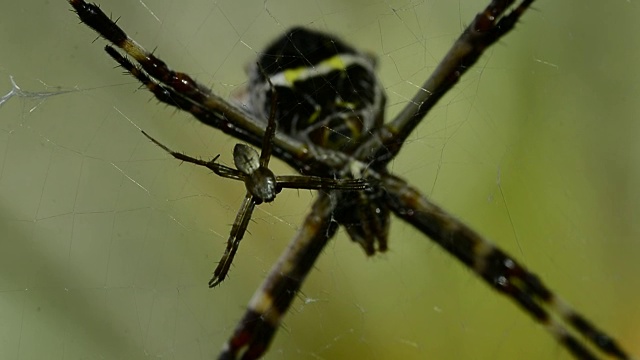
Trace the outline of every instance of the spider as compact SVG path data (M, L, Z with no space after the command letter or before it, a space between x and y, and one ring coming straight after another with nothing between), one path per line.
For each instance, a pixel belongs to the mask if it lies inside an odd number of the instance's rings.
M292 29L264 52L280 55L272 58L265 56L258 59L259 67L266 70L254 72L249 84L257 90L251 114L225 101L183 73L173 71L163 62L134 41L95 5L79 0L68 0L81 20L136 61L137 66L110 45L105 46L107 53L154 94L160 101L193 114L196 118L241 140L263 148L258 165L266 167L270 151L305 176L318 176L321 184L333 178L347 182L334 182L333 190L320 192L302 226L249 303L248 308L228 342L223 347L219 359L257 359L265 353L283 317L316 259L340 225L345 226L352 239L361 245L367 254L386 250L388 222L390 211L432 239L496 290L512 300L544 327L576 358L593 359L605 354L620 359L631 358L620 345L551 291L541 280L512 257L433 203L407 182L388 172L387 165L399 152L408 136L433 106L481 56L484 50L508 33L534 0L494 0L476 16L417 94L391 122L382 123L383 98L370 102L370 114L358 113L359 99L333 101L334 105L343 109L346 116L330 118L335 112L324 113L325 107L313 107L300 123L280 121L288 114L282 110L274 110L277 96L285 95L278 78L282 59L295 59L296 64L291 74L297 81L312 78L309 73L301 77L302 67L314 66L319 69L328 56L306 51L313 50L296 44L320 43L334 50L330 57L339 55L343 64L335 69L339 75L355 84L354 79L366 79L369 71L361 54L330 35L312 34L299 43ZM177 153L154 140L157 144L177 158L211 168L218 175L246 180L251 172L226 168L212 161L206 162ZM366 180L368 190L344 189L354 173ZM311 119L326 121L322 127L313 128ZM254 196L249 190L241 209L253 202L246 200ZM274 133L274 118L284 130ZM296 93L283 96L283 103L289 102ZM214 275L213 285L217 285L224 277ZM330 84L324 75L313 79ZM266 131L262 118L269 118ZM241 210L239 216L251 211ZM586 339L580 341L575 333ZM368 221L357 221L365 216Z

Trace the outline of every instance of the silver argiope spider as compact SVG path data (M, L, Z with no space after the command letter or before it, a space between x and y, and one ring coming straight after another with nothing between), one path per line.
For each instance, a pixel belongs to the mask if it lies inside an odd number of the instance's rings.
M514 259L434 204L403 180L389 173L385 167L397 154L408 136L430 109L458 80L463 73L478 59L485 49L511 30L534 0L524 0L513 8L514 0L494 0L470 24L420 91L401 113L389 123L364 128L362 133L350 132L359 136L355 145L346 153L279 132L272 139L273 153L303 174L316 176L345 178L353 166L362 170L365 178L375 184L374 196L364 198L340 191L319 194L310 214L290 245L251 300L249 307L234 334L224 348L220 358L256 359L265 352L283 316L319 254L339 225L352 225L348 212L367 202L362 211L374 210L375 216L369 224L350 230L351 237L362 245L368 253L386 249L386 229L389 210L431 238L496 289L516 302L537 321L544 325L558 341L577 358L596 358L596 351L622 359L631 358L617 343L548 289L535 274L528 271ZM241 140L257 145L263 144L265 133L263 122L229 104L183 73L175 72L132 40L96 6L80 0L69 0L81 20L138 62L140 69L108 45L106 50L115 60L140 81L162 102L190 112L204 123L220 129ZM587 342L579 340L573 331L585 337ZM301 58L308 59L308 54L301 53Z

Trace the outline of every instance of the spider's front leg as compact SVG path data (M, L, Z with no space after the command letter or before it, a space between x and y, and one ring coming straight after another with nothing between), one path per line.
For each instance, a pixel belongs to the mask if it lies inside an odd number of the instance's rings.
M95 4L88 3L83 0L68 0L82 22L135 60L138 66L111 46L105 46L106 52L119 64L152 92L158 100L166 104L191 113L195 118L207 125L218 129L238 139L258 146L262 146L264 131L264 122L211 92L209 88L198 82L185 73L172 70L167 64L129 37L120 27ZM328 169L332 165L315 157L318 152L329 155L326 149L311 148L300 141L279 133L273 140L273 153L296 169ZM338 153L323 157L341 162L345 160Z
M397 155L409 136L413 131L446 93L457 84L460 79L477 61L490 46L501 39L514 28L521 17L532 4L534 0L523 0L509 12L516 0L493 0L482 12L478 13L474 19L466 28L437 66L436 70L432 74L422 85L420 89L395 118L369 134L355 151L355 157L359 159L369 159L378 167L385 167Z

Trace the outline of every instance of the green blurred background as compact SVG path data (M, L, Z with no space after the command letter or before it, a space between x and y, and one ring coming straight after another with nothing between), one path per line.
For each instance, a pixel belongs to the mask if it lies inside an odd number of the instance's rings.
M41 94L11 98L0 111L0 359L212 359L235 327L249 298L298 227L314 198L310 192L285 191L273 204L258 207L227 282L212 291L206 285L244 193L244 186L170 159L141 135L137 126L176 150L207 158L219 153L228 165L234 140L158 103L115 66L102 50L104 42L78 20L64 1L37 1L3 3L0 19L0 94L11 91L10 75L23 90ZM419 127L391 168L433 199L524 262L562 296L619 339L635 354L640 355L640 226L636 222L640 209L640 125L638 121L640 5L636 2L580 0L556 2L542 0L526 15L515 32L491 49ZM564 359L569 357L547 333L510 302L498 296L426 238L396 219L392 221L389 253L368 258L342 234L329 245L304 286L267 356L271 359L340 359L349 357L379 359ZM187 72L225 96L238 95L245 83L244 67L268 41L295 24L334 32L355 45L379 55L380 77L388 91L387 119L394 115L425 79L462 29L488 1L148 1L102 1L102 8L114 16L130 35L176 68ZM285 165L275 163L277 173L292 173Z

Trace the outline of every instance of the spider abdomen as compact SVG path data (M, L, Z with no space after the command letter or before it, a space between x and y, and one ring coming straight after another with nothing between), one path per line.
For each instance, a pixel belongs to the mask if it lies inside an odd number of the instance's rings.
M278 130L317 145L349 153L355 146L359 137L364 133L382 124L385 99L383 90L374 73L375 63L373 59L330 35L300 27L291 29L265 49L258 59L258 65L253 66L250 73L249 93L253 111L261 118L267 118L271 107L272 88L266 80L265 75L269 77L278 96L276 115L278 122Z

